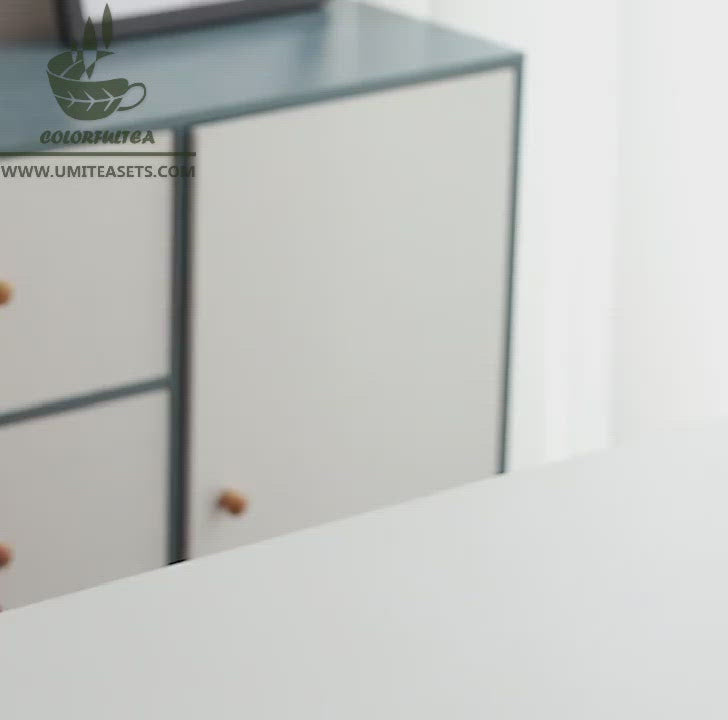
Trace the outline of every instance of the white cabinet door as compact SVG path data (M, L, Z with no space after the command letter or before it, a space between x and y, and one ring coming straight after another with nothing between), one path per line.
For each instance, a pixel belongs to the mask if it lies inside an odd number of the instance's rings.
M508 283L515 71L502 70L204 126L196 131L199 173L196 187L194 361L191 478L191 555L197 555L261 539L497 473L500 455ZM226 487L242 492L250 502L247 513L236 519L215 508L218 497Z
M0 605L8 609L165 565L167 527L167 392L158 392L20 424L0 428L0 542L13 550L13 562L0 571Z
M0 198L2 237L0 244L0 279L14 286L13 300L0 308L0 414L75 395L150 379L167 373L173 190L171 180L157 177L109 178L76 177L68 178L68 168L87 166L150 166L154 174L169 158L3 158L2 165L33 171L45 167L67 173L65 177L3 177ZM157 133L153 151L171 151L171 133ZM118 151L120 145L97 148Z

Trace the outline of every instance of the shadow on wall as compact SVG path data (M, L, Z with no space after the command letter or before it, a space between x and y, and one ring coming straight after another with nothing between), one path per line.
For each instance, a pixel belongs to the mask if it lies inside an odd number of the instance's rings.
M54 0L1 0L0 5L0 42L31 40L40 40L57 39L58 35L56 13Z

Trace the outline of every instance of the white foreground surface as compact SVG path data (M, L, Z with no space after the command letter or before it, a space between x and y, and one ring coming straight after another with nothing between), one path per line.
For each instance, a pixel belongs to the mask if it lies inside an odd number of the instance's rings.
M132 718L337 720L474 718L559 720L727 718L728 690L725 682L728 644L728 424L670 436L640 449L620 450L490 480L386 510L123 581L0 615L0 717L16 720L128 720Z

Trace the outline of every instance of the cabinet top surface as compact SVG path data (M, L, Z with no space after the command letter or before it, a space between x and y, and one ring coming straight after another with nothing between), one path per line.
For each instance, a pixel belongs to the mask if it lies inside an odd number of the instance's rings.
M123 720L137 716L224 719L245 716L282 720L306 718L562 718L725 717L728 712L724 673L728 630L728 525L724 519L728 494L728 423L661 438L640 448L626 448L488 480L406 504L126 580L0 615L0 702L6 716L14 719Z
M493 43L374 7L345 0L336 0L319 9L220 26L114 42L114 56L99 63L93 79L126 78L130 83L143 82L148 90L146 100L131 112L117 112L106 119L92 122L73 120L65 116L53 97L46 74L47 62L62 49L51 43L0 46L0 86L4 100L0 105L0 151L38 150L40 134L46 130L83 130L171 128L478 71L518 62L518 53Z

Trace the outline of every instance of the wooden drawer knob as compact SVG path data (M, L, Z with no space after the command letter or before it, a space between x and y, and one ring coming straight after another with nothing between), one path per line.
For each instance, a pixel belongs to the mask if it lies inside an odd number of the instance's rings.
M237 491L231 490L225 490L220 496L218 502L218 506L232 515L240 515L244 513L248 506L248 501L246 497Z
M3 568L11 564L13 557L13 553L12 549L8 546L0 543L0 568Z
M0 280L0 305L4 305L9 303L12 298L13 294L13 288L11 284L5 281Z

